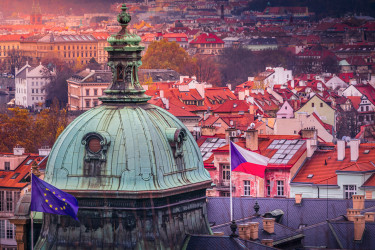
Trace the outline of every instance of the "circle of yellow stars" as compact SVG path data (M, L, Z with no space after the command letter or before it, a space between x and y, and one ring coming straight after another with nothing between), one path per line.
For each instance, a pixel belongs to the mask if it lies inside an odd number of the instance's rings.
M48 203L50 201L47 199L45 199L45 202L50 205L48 206L53 209L55 209L55 211L58 211L59 207L58 209L58 206L53 207L53 205ZM66 207L64 207L68 204L65 202L65 206L60 207L60 210L66 210ZM55 192L51 192L55 195L57 194ZM44 196L47 196L47 193L44 193ZM46 190L46 191L50 191L47 187ZM64 197L62 200L63 201L65 201ZM61 198L61 196L59 195L57 196Z

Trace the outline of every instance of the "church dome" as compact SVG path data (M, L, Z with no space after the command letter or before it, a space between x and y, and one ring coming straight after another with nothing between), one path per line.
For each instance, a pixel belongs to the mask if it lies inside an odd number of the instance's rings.
M118 18L122 30L107 39L111 46L106 48L109 55L109 65L113 74L113 81L100 99L103 104L86 112L74 120L63 132L59 137L53 147L48 160L46 169L45 180L58 188L77 193L88 191L113 191L129 197L141 197L152 192L161 195L171 195L191 190L199 190L210 187L211 179L208 173L204 168L200 151L193 137L180 120L165 110L146 102L151 98L144 94L145 90L141 86L138 79L138 68L141 64L141 51L145 48L139 45L140 37L129 33L126 28L131 19L124 4Z
M132 193L143 191L160 191L210 181L210 176L204 168L200 151L193 137L179 120L168 112L156 106L145 103L140 105L128 104L117 104L111 105L107 104L91 109L74 120L59 137L51 151L47 165L45 180L58 188L68 190L101 190L124 191Z

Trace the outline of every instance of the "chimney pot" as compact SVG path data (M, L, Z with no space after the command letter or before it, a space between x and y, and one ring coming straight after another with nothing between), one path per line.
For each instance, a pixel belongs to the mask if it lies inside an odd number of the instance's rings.
M246 224L239 224L238 227L239 232L239 236L241 239L248 240L247 235L249 235L250 227L249 229L249 224L245 223Z
M343 140L338 140L337 143L337 160L339 161L343 161L345 158L345 141Z
M246 131L246 148L250 149L250 150L254 151L258 150L258 131L255 129L250 129Z
M353 207L353 209L357 209L362 210L364 209L364 195L352 195Z
M263 227L264 231L268 232L269 234L273 234L274 232L274 230L275 218L263 218Z
M354 218L354 240L357 241L361 241L364 232L365 226L365 216L363 215L355 215Z
M348 221L354 221L354 216L359 215L360 215L361 210L357 209L347 209L347 217Z
M366 199L372 199L372 195L373 191L371 190L366 190L365 195L366 195Z
M368 212L364 213L365 218L365 222L375 222L375 212Z
M259 222L251 222L249 223L250 227L250 239L253 240L257 240L258 238L259 226Z
M299 204L298 205L302 203L302 194L295 194L295 204Z
M225 135L226 143L230 144L229 143L231 140L232 142L232 137L236 136L234 135L236 131L234 128L229 128L225 130Z
M350 149L351 161L357 161L359 156L359 148L360 140L351 140L350 143Z

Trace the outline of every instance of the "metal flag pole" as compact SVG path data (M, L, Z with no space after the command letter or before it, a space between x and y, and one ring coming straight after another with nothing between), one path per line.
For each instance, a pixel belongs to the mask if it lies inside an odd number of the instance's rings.
M233 221L233 205L232 188L232 174L231 157L231 143L232 143L230 139L230 136L229 139L229 157L230 165L229 163L230 167L230 220Z
M34 212L33 211L29 211L32 213L30 214L31 220L31 250L35 249L34 248L34 235L33 224L34 226L33 220L33 216ZM31 180L31 191L33 187L32 180L32 169L31 167L31 172L30 176Z

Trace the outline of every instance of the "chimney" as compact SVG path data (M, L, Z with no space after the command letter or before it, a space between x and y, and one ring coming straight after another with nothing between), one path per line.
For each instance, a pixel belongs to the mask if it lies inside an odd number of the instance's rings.
M369 199L371 200L372 199L372 195L373 191L371 190L366 190L365 195L366 197L364 198Z
M244 223L246 224L240 224L238 225L239 235L240 238L246 240L250 239L250 228L248 223Z
M262 239L261 241L261 245L262 244L266 246L273 247L273 239Z
M365 218L365 222L375 222L375 212L368 212L364 213Z
M302 194L295 194L295 204L300 205L302 202Z
M260 222L251 222L249 223L250 227L250 239L252 240L256 240L258 239L259 223Z
M361 241L364 232L365 226L365 216L363 215L357 215L355 216L354 217L354 240L357 241Z
M306 139L307 155L308 158L310 158L314 153L317 148L317 131L314 129L302 129L301 132L301 137L305 139Z
M50 154L51 148L47 146L44 146L40 148L39 151L39 156L48 156Z
M353 207L353 209L357 209L362 210L364 209L364 195L352 195Z
M347 209L347 217L348 221L354 221L354 216L359 215L360 215L361 210L357 209Z
M356 139L350 141L350 151L351 161L357 161L359 156L359 148L360 140Z
M13 154L19 156L19 155L23 155L25 152L25 148L24 148L20 146L15 146L13 149Z
M345 141L343 140L337 140L337 160L339 161L343 161L345 158Z
M315 129L311 129L307 128L306 129L302 129L301 132L301 137L305 139L317 139L317 131Z
M233 128L229 128L225 130L225 135L226 143L229 144L229 141L233 140L230 138L233 137L234 137L236 133L236 130Z
M269 234L273 234L274 232L275 218L263 218L263 230L269 233Z
M201 132L202 130L201 135L204 136L214 136L216 134L216 130L214 126L203 126Z
M258 150L258 131L255 129L250 129L246 131L246 148L247 148L253 151Z

